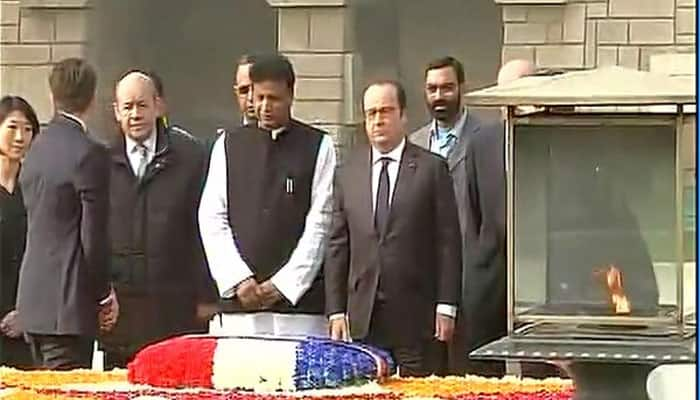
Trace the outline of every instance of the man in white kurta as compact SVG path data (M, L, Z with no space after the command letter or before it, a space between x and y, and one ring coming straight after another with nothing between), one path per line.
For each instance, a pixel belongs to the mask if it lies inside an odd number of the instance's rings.
M199 211L200 230L212 275L216 281L225 311L210 322L210 333L234 335L327 335L327 324L324 314L323 283L321 269L330 221L333 176L336 162L334 147L331 138L323 132L291 118L290 111L293 97L294 73L290 62L282 56L261 57L250 69L258 125L240 127L219 137L212 151L210 168Z

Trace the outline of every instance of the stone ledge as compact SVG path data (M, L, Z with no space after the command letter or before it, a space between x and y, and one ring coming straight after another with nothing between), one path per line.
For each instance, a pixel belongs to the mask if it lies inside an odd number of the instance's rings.
M64 9L87 8L91 7L91 0L20 0L20 4L22 8L37 9Z
M344 7L348 5L348 0L267 0L268 4L272 7L276 8L295 7Z

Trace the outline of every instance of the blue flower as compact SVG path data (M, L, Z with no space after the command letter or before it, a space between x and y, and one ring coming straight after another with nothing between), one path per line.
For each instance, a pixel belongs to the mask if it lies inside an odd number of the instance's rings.
M392 375L395 371L395 364L387 352L363 344L339 342L321 338L309 338L299 342L296 353L296 362L294 380L295 386L297 390L329 388L336 388L356 384L360 384L377 378L379 373L377 363L378 358L385 366L384 375Z

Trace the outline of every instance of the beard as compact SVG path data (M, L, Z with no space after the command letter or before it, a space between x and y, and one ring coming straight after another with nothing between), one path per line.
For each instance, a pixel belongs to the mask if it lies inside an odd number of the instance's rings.
M429 110L432 117L436 120L441 122L445 122L454 120L459 113L461 106L459 98L452 100L438 100L433 102L429 104Z

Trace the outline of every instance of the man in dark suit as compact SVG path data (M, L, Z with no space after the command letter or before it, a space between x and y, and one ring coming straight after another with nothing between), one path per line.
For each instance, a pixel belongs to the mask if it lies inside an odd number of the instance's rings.
M477 325L468 320L468 315L479 309L483 304L474 304L468 300L473 297L467 290L479 280L478 276L469 275L466 237L468 222L466 165L469 161L468 154L471 141L479 132L485 124L474 112L470 112L461 102L466 89L463 63L450 56L433 60L425 67L425 100L432 119L429 123L411 134L408 139L420 146L446 158L455 190L462 240L463 259L462 274L462 307L456 321L456 330L454 340L449 344L444 369L438 372L459 375L469 372L483 374L484 371L470 368L467 354L473 349L468 345L469 337L476 338L482 336L484 331L492 328Z
M153 70L150 70L145 73L151 80L155 89L157 100L157 109L156 130L159 132L172 132L175 137L182 137L194 139L190 142L196 146L189 146L194 153L199 154L197 148L202 147L205 149L205 156L203 176L201 179L202 190L204 186L208 169L209 157L213 143L209 144L206 140L201 141L182 127L173 123L169 116L167 100L165 97L165 87L160 75ZM198 287L204 289L207 294L199 299L205 301L197 303L197 313L195 325L199 331L207 332L209 320L219 312L218 296L215 295L216 290L215 283L207 268L207 274L206 281ZM201 193L201 189L197 194L198 201ZM142 72L144 71L134 70L132 72ZM212 292L214 295L210 296Z
M505 374L505 363L492 361L484 362L467 359L468 353L507 334L506 252L506 232L504 136L504 127L500 120L487 123L480 123L481 127L473 131L466 151L463 172L464 176L465 194L463 201L464 213L463 232L466 252L463 287L464 298L465 336L465 372L485 376L501 376ZM506 64L499 74L499 84L503 84L534 72L534 66L525 60Z
M398 82L382 81L370 85L364 93L363 104L366 130L370 145L356 148L336 174L333 219L325 266L327 306L331 337L340 340L358 339L390 351L399 366L400 374L407 376L425 376L435 372L434 347L452 339L460 290L461 256L459 227L454 193L447 165L442 158L405 141L405 92Z
M506 335L507 331L506 212L504 126L502 121L494 121L472 137L466 158L466 176L467 182L465 239L469 256L466 264L466 274L472 278L467 280L465 309L475 311L468 314L467 346L470 351ZM513 60L503 65L498 75L498 84L502 85L535 72L534 64L526 60ZM468 372L477 372L482 375L499 376L505 374L505 362L486 362L470 360L468 364ZM556 368L544 364L522 363L522 372L528 376L541 377L555 374Z
M53 68L49 81L56 114L42 135L37 136L24 162L20 177L20 181L28 214L27 246L22 265L18 287L17 309L21 326L27 334L37 367L51 369L90 368L92 359L93 344L98 328L98 311L102 308L102 328L109 330L116 316L116 298L110 287L108 276L109 255L108 244L109 172L107 150L89 137L83 120L94 98L96 75L93 68L80 59L65 59Z
M464 356L468 373L490 376L503 376L505 372L505 362L467 360L468 353L507 334L506 276L505 191L504 146L503 125L495 121L490 125L485 125L473 136L467 153L465 166L467 193L465 200L466 222L465 239L468 259L465 263L466 287L464 291L466 330L465 342L467 351Z
M189 134L175 127L157 123L160 99L151 76L139 71L130 71L116 84L114 112L121 131L110 144L111 188L110 226L113 283L121 301L121 316L112 333L100 338L106 355L105 368L124 367L141 347L170 336L186 333L206 333L208 320L196 321L197 305L214 303L216 298L215 288L210 280L202 246L196 216L203 182L206 152L204 146Z
M238 61L236 69L234 86L233 87L241 119L241 125L245 125L254 124L257 119L254 106L253 97L253 83L251 79L250 72L252 66L258 57L250 54L244 54Z
M253 125L257 124L257 119L253 102L253 83L250 76L251 67L258 57L251 54L244 54L239 59L236 65L233 88L233 93L237 104L240 117L240 126ZM219 127L213 135L206 139L205 143L208 155L206 163L206 172L208 173L211 157L215 144L219 137L228 130L223 127Z

